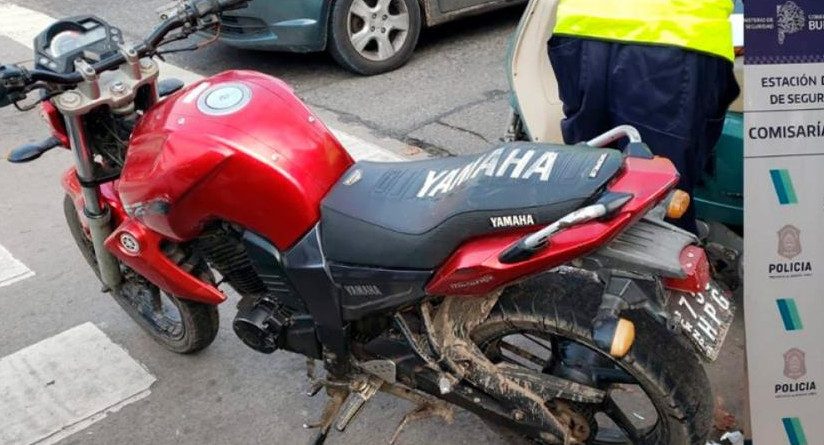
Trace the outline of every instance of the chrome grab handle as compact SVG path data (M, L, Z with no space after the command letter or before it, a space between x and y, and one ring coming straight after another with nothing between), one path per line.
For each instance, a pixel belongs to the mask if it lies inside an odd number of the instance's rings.
M585 144L589 146L601 148L606 146L615 141L625 137L629 139L630 143L638 143L642 142L641 136L637 129L629 125L621 125L610 130L592 139Z
M523 243L525 247L532 249L540 248L546 245L550 237L566 228L599 218L606 215L606 206L602 204L595 204L574 211L540 230L523 238Z
M628 193L614 193L608 192L595 203L572 212L539 230L522 238L502 253L499 257L500 263L509 264L525 261L530 258L537 252L547 246L551 237L567 228L581 224L613 214L620 209L635 196Z

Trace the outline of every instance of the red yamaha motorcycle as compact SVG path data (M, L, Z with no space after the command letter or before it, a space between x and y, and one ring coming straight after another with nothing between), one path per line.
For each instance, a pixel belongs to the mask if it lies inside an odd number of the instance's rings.
M695 237L665 222L685 212L689 197L674 189L678 175L670 161L653 156L632 127L620 127L580 147L518 142L476 155L400 163L354 162L321 121L279 80L255 72L229 71L189 85L158 81L159 67L152 57L201 45L172 49L164 46L218 25L220 11L244 6L244 0L177 1L162 11L163 22L145 41L126 47L119 29L92 15L58 21L37 37L34 69L8 65L0 67L0 104L29 109L40 103L53 136L9 153L10 162L27 162L58 146L72 150L75 163L63 176L65 215L77 244L109 294L151 336L171 351L188 354L209 346L218 331L218 305L227 300L219 285L226 283L242 296L232 328L246 345L265 354L281 349L306 356L312 396L324 388L330 399L319 421L305 425L319 430L314 443L323 443L334 424L342 432L376 391L384 391L414 402L418 407L401 422L392 441L409 421L433 415L450 422L454 405L472 411L510 438L549 444L703 444L709 432L713 401L702 361L716 358L734 313L726 293L713 282L706 256ZM601 148L627 138L623 150ZM325 375L315 375L315 362L322 361Z

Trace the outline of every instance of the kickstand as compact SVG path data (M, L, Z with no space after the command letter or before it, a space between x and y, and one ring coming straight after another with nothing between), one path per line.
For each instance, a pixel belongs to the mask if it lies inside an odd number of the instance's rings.
M319 433L311 440L310 445L323 445L327 437L333 423L345 401L349 395L349 390L341 387L334 387L328 386L327 393L330 398L327 403L319 420L315 422L304 424L304 428L309 429L319 428Z

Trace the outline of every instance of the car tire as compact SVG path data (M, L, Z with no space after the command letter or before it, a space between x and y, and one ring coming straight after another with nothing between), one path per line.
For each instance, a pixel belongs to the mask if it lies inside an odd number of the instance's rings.
M394 70L405 64L410 59L418 40L422 24L420 5L417 0L336 0L332 6L328 47L331 56L346 69L361 75L374 75Z

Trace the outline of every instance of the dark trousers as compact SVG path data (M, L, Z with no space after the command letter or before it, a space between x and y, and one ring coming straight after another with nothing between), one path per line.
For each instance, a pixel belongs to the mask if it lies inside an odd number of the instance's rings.
M618 125L629 124L636 128L655 154L669 158L681 174L679 188L692 194L710 155L721 134L728 105L739 95L739 88L733 74L733 64L723 58L674 47L619 43L572 37L554 36L549 43L550 60L557 78L565 116L562 122L562 131L566 144L573 144L590 139ZM694 206L690 206L686 215L675 223L688 231L697 232Z

